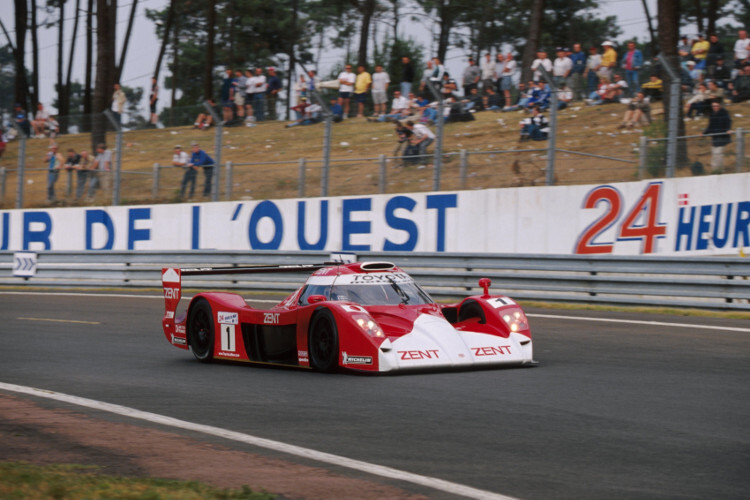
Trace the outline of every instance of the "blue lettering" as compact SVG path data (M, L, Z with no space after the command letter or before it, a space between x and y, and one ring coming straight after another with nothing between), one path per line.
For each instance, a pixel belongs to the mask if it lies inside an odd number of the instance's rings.
M697 235L696 250L704 250L708 248L710 233L710 223L713 206L709 205L704 205L700 207L698 222L698 228Z
M370 245L356 245L351 243L351 237L355 234L370 234L371 228L371 221L352 221L351 216L352 212L367 211L371 211L371 198L360 198L358 199L344 199L342 205L342 251L368 251L371 249Z
M151 208L133 208L129 210L128 241L128 250L134 250L136 241L146 241L150 240L150 229L136 229L135 226L137 220L150 220L151 216Z
M457 194L442 194L438 195L427 195L427 209L438 209L437 232L437 238L436 251L441 252L445 252L445 231L446 215L445 213L447 208L457 208Z
M7 250L9 245L9 232L10 218L10 214L6 212L2 214L2 218L3 222L2 223L3 227L2 236L2 243L0 246L0 250Z
M273 202L267 200L258 204L253 211L250 219L248 231L251 249L273 250L277 250L280 246L283 234L283 220L280 212L278 208ZM270 218L274 224L275 229L273 238L269 242L265 243L260 240L257 235L257 227L260 221L265 217Z
M110 250L113 248L114 238L114 226L111 218L104 210L98 209L93 209L89 210L86 210L85 219L85 240L86 250ZM93 248L93 228L94 224L103 224L107 234L107 240L104 246L100 248Z
M406 242L399 244L395 243L388 239L386 239L383 250L386 251L413 251L417 243L418 235L418 228L416 224L413 220L399 217L394 213L398 209L404 209L412 212L417 203L412 199L406 196L395 196L388 201L385 208L386 223L393 229L404 231L408 233L408 238Z
M750 201L744 201L739 203L736 217L735 230L733 242L733 247L738 248L739 244L740 235L742 235L742 247L750 246L750 234L749 230L750 222Z
M677 231L675 239L675 251L681 251L681 242L684 235L687 239L687 243L685 249L687 251L691 250L692 237L695 212L695 207L680 207L677 223ZM687 208L689 208L689 218L686 222L684 216Z
M298 210L297 239L300 250L323 250L327 242L328 218L328 200L322 200L320 203L320 233L317 243L308 243L305 237L306 219L306 202L302 201L298 202Z
M719 204L716 205L715 221L713 231L713 241L716 248L723 248L726 244L729 238L730 225L731 219L730 215L732 214L733 203L729 203L727 206L726 215L724 219L724 226L723 237L719 235L719 231L722 225L721 223L722 219L721 215L723 206Z
M200 249L200 206L192 206L192 222L191 245L191 249L196 250Z
M50 236L52 229L52 222L49 213L45 212L24 212L23 219L23 250L30 250L30 243L42 243L44 246L44 250L51 250ZM44 225L44 229L32 231L30 226L35 223Z

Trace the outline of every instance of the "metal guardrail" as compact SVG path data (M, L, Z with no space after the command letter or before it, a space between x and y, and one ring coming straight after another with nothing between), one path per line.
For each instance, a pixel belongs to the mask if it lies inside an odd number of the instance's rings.
M359 253L359 260L384 260L393 262L405 269L431 294L439 298L455 298L482 292L477 281L482 277L492 278L492 292L506 294L519 300L528 300L617 305L636 305L750 311L750 259L739 257L630 257L608 256L590 257L559 255L472 254L474 255L401 253ZM39 253L36 277L26 279L12 276L13 252L0 252L0 286L45 287L123 287L128 288L161 287L160 268L165 267L182 267L295 264L321 263L329 259L329 253L317 252L56 252ZM196 276L184 280L185 288L291 292L300 285L305 276L293 274L263 274L242 276Z

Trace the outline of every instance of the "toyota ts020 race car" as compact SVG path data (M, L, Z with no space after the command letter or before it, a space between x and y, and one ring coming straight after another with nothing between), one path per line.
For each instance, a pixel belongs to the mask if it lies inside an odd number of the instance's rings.
M327 372L342 368L367 372L388 372L417 369L464 368L500 365L534 365L531 334L526 316L519 305L507 296L489 294L490 279L482 278L478 284L485 290L482 295L471 296L455 304L438 304L405 272L390 262L358 262L346 264L191 269L163 268L162 276L166 310L162 322L167 340L176 347L190 349L199 361L226 360L305 367ZM270 309L258 309L248 306L243 298L235 293L210 292L195 294L184 314L177 314L183 276L210 274L232 274L313 271L303 286Z

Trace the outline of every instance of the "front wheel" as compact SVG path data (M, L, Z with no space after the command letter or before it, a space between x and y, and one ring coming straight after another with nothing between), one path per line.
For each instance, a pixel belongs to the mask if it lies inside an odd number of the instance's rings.
M214 330L213 317L210 305L205 299L200 299L191 307L187 325L188 341L195 358L202 362L209 362L213 359L214 343Z
M339 350L337 329L335 319L332 313L328 309L323 309L315 315L310 328L308 342L308 347L311 366L315 369L324 372L333 372L338 366Z

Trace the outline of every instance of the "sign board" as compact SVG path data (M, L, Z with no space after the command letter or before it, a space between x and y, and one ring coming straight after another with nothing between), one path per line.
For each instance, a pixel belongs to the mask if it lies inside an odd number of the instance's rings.
M13 269L13 275L17 277L31 277L35 276L37 268L37 254L33 252L14 252Z

